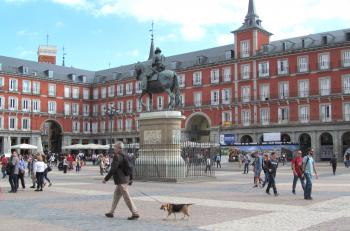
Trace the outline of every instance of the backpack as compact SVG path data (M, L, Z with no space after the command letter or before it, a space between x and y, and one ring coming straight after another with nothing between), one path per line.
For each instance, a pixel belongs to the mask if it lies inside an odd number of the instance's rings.
M6 173L9 175L13 174L14 169L14 165L12 163L12 159L11 157L8 161L7 165L6 166Z
M133 169L134 167L132 161L131 163L131 158L128 156L123 154L123 159L121 164L121 168L125 176L131 176L132 178L133 173Z

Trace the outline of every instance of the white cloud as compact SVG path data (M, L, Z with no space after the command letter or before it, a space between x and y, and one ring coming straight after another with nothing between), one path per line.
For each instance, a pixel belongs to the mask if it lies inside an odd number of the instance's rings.
M18 48L19 52L18 53L18 57L24 59L34 59L32 58L36 56L36 53L34 51L30 50L25 50L22 48Z
M217 45L221 46L231 44L234 42L234 38L233 34L221 34L223 35L219 35L217 38Z
M179 26L182 38L186 40L201 40L209 31L208 27L219 25L232 26L232 31L240 26L243 21L247 11L248 5L248 0L237 1L229 0L179 0L175 1L171 0L96 0L51 0L52 2L65 5L80 10L85 10L96 16L100 16L115 15L123 17L131 17L143 22L154 20L157 22L167 23L174 27ZM292 2L289 0L255 0L257 13L263 21L263 26L269 31L275 34L273 40L277 39L305 35L300 33L313 33L315 29L306 27L309 22L314 21L326 20L336 26L338 21L350 21L350 15L347 10L350 8L350 1L346 0L334 0L330 2L327 0L295 0ZM222 36L218 38L218 43L224 43L226 38Z
M27 29L24 29L17 31L16 35L20 37L36 37L40 34L38 33L40 32L30 31Z
M60 28L64 27L64 23L61 21L57 21L59 22L56 22L55 26L58 28Z

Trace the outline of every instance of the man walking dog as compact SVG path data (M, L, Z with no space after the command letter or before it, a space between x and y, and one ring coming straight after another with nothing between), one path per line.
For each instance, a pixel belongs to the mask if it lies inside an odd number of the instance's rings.
M106 176L103 181L105 184L113 175L114 182L116 186L114 193L113 202L111 208L109 212L104 215L107 217L114 217L114 212L116 208L121 197L123 196L125 202L129 209L132 214L127 220L135 220L139 218L139 214L135 205L130 197L128 190L128 185L131 185L133 181L132 176L132 171L127 169L130 168L129 163L127 157L122 152L124 145L122 142L118 141L114 147L114 155L112 163L111 168Z

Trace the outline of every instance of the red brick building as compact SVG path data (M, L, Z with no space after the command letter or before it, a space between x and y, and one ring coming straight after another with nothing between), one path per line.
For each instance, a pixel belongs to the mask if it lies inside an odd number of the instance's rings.
M299 143L303 149L314 146L318 158L329 158L332 152L341 157L347 147L350 147L350 29L333 31L276 41L270 41L271 33L264 29L254 7L254 1L250 0L247 14L242 26L233 32L234 44L167 57L167 68L175 70L179 76L183 104L181 110L186 117L183 123L183 138L188 140L218 142L220 134L234 134L237 143L261 143L263 133L280 132L282 142ZM111 126L114 140L119 139L129 143L138 142L137 121L138 114L143 111L137 99L140 89L140 83L136 81L132 65L94 72L58 66L53 64L33 62L0 56L0 79L1 83L0 100L0 122L1 150L6 152L10 143L29 142L35 144L42 140L44 147L58 151L60 146L75 143L108 143ZM153 104L156 110L165 110L168 100L167 95L155 95ZM120 113L114 116L111 124L105 112L109 106L117 107Z

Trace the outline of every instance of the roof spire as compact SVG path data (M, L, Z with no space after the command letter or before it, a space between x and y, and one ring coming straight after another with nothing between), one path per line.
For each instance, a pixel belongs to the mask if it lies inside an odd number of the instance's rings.
M256 13L255 7L254 0L249 0L248 10L247 15L246 15L244 24L247 26L259 26L261 21Z
M149 56L148 60L151 60L153 58L154 54L154 41L153 43L154 39L154 33L153 35L154 29L154 23L152 19L152 27L149 31L151 32L151 44L150 49Z

